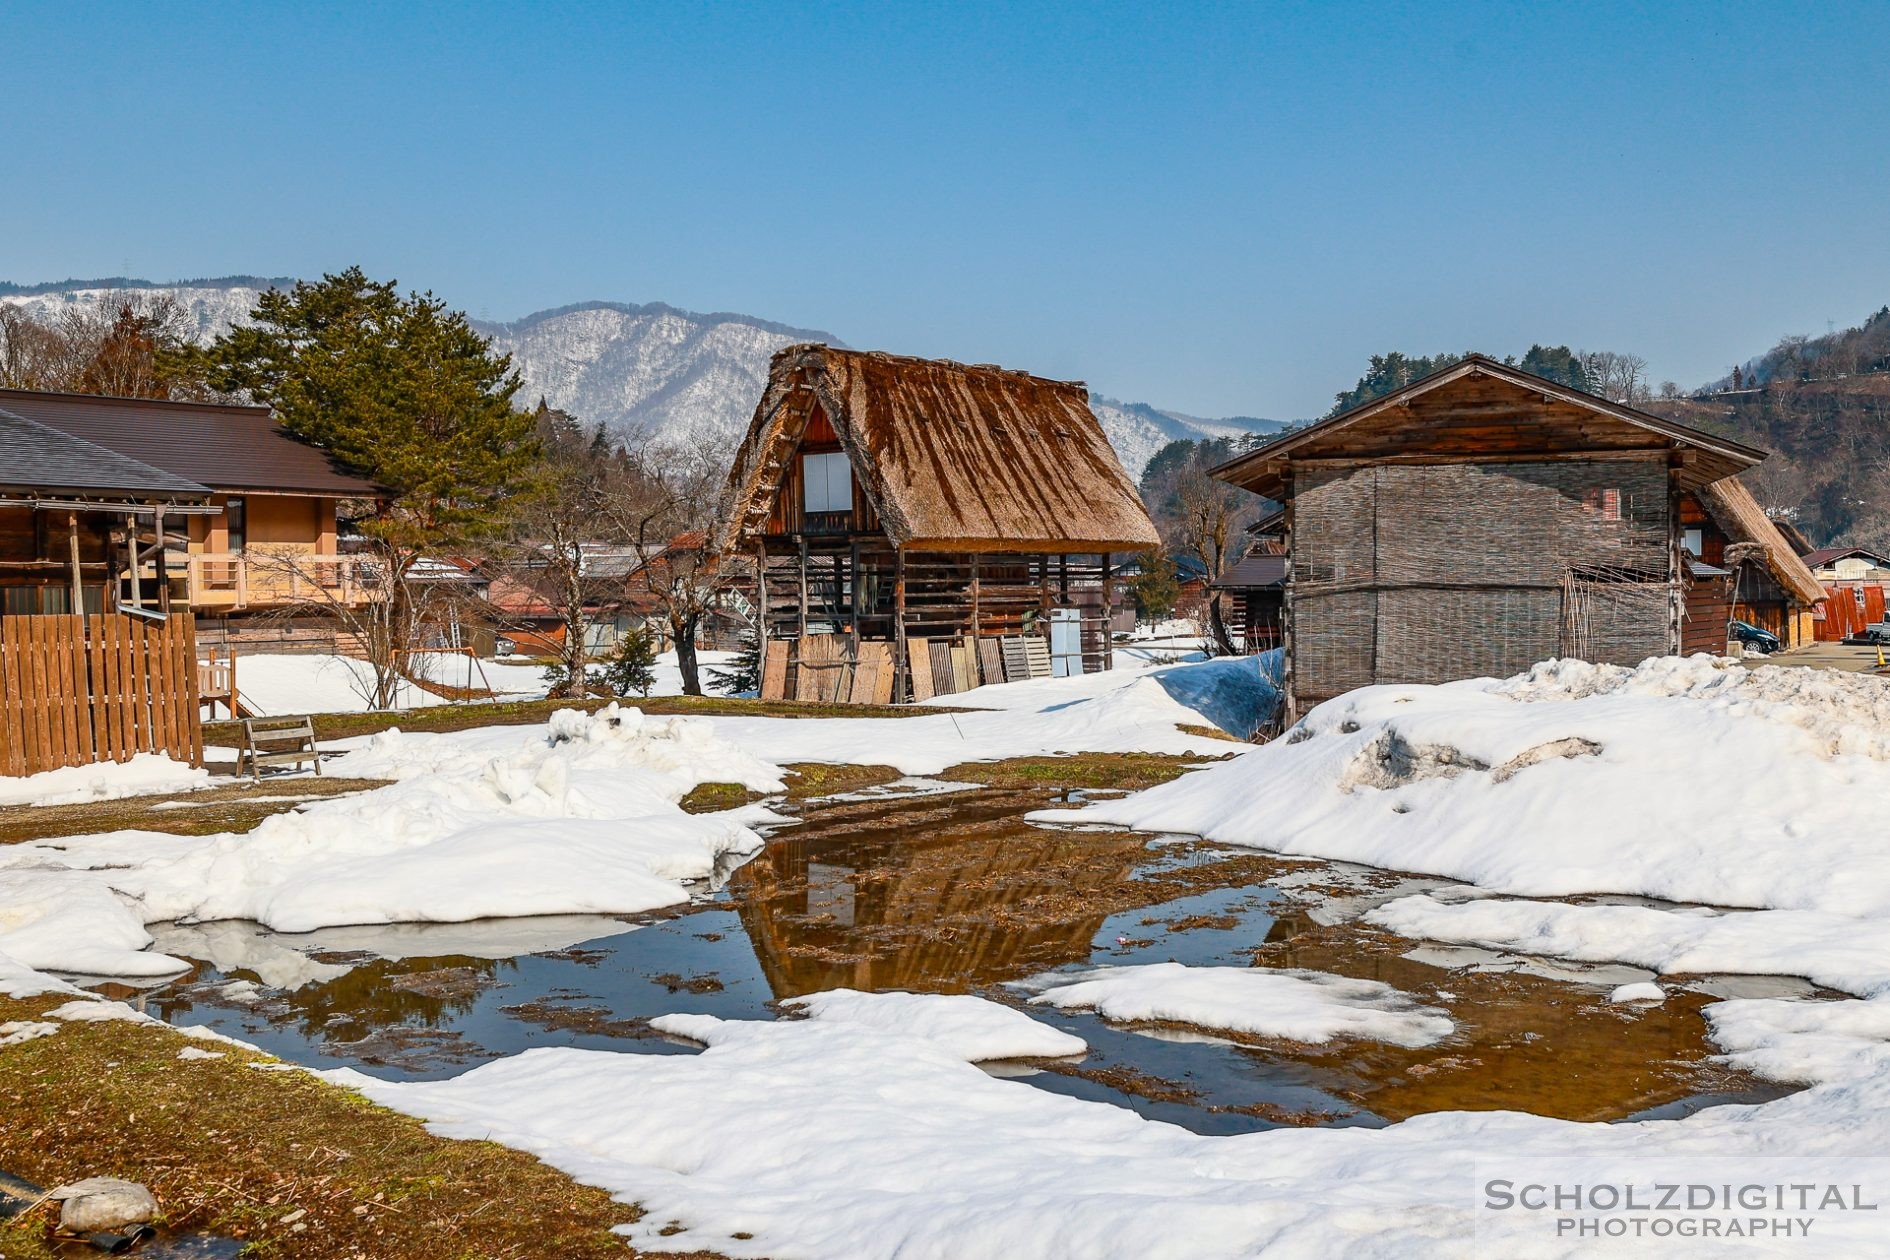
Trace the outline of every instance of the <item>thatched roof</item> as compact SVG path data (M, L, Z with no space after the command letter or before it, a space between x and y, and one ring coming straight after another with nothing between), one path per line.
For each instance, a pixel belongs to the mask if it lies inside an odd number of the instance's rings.
M780 350L772 360L769 382L731 472L723 549L741 549L762 528L792 453L817 406L831 424L888 536L901 547L929 550L1068 553L1141 550L1159 545L1159 537L1078 383L1052 381L1001 368L800 344Z
M1733 543L1756 544L1764 550L1767 568L1778 583L1795 598L1808 605L1824 599L1826 594L1822 586L1743 483L1736 477L1728 477L1701 487L1697 493L1708 514Z

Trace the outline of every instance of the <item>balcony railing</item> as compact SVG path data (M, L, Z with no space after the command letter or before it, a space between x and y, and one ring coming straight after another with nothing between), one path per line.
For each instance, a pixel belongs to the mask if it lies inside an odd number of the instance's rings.
M373 559L357 556L285 552L281 554L231 553L198 553L182 558L187 578L189 604L195 609L240 609L284 606L312 602L352 605L372 602L382 597Z

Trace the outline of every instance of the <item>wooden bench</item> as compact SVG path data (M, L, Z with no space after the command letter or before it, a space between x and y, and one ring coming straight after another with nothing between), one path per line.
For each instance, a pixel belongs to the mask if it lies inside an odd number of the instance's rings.
M253 780L260 781L260 766L293 763L299 768L304 761L312 763L317 777L322 774L318 748L311 717L267 719L243 718L245 745L239 757L239 774L246 767Z

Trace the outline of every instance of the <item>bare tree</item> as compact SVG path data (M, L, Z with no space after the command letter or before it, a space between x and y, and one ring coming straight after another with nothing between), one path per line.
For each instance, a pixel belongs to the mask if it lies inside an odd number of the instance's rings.
M626 455L606 442L601 431L587 438L571 416L541 403L538 410L538 437L546 455L537 487L518 508L516 537L502 551L502 575L529 590L557 613L562 632L555 697L582 698L591 693L588 653L593 625L622 608L624 592L622 573L608 575L597 572L598 546L629 543L623 527L647 496L644 480L635 474Z
M1179 522L1180 540L1185 549L1201 561L1207 594L1208 627L1216 648L1225 656L1236 652L1224 615L1224 593L1214 588L1235 556L1233 549L1240 535L1243 515L1254 500L1251 495L1208 476L1204 468L1194 468L1184 475L1178 488L1181 511Z
M1653 396L1648 382L1646 361L1637 355L1606 351L1587 351L1578 356L1590 391L1615 402L1633 406L1645 405Z
M149 398L216 396L182 367L192 328L188 309L171 295L128 291L69 306L50 322L38 320L16 307L0 307L0 383L9 387Z
M734 454L727 444L676 445L653 443L626 453L635 478L614 503L615 528L636 550L639 564L629 580L630 593L653 606L663 618L676 651L685 694L702 695L696 644L703 625L724 606L744 572L740 562L715 552L725 479Z

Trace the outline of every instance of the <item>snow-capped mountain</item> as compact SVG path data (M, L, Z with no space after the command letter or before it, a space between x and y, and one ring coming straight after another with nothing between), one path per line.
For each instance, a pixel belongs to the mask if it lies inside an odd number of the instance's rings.
M804 341L845 344L828 332L796 328L740 314L690 312L665 305L589 302L543 311L509 323L473 322L495 347L511 354L524 383L520 401L533 405L540 397L588 423L601 421L612 434L628 437L649 434L689 444L725 440L744 431L763 389L771 355L782 346ZM0 302L16 305L49 323L69 308L94 304L129 290L172 297L186 309L193 337L207 342L243 319L263 290L293 283L287 279L245 276L162 285L120 278L31 286L0 286ZM1124 403L1092 393L1092 406L1129 474L1137 479L1151 457L1170 440L1278 431L1282 423L1251 418L1203 419L1135 403Z

